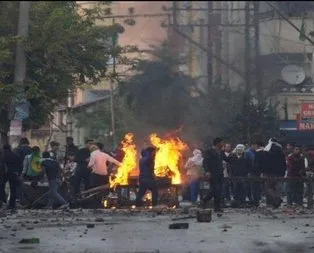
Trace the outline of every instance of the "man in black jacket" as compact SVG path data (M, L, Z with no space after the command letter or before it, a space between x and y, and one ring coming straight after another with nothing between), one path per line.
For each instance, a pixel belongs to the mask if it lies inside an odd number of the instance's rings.
M5 198L5 186L6 182L9 182L10 190L10 198L9 202L8 209L14 209L16 204L17 190L18 187L20 182L19 179L19 175L21 172L20 162L19 159L21 157L11 150L11 146L9 145L5 145L3 146L2 157L2 162L5 169L5 173L1 176L0 191L0 196L1 194L0 200L1 200L6 203Z
M142 199L144 196L147 190L150 190L152 194L152 206L157 206L158 196L157 181L154 173L154 169L155 161L154 163L156 152L156 148L152 147L148 147L141 152L141 156L142 156L139 163L140 174L139 175L139 189L138 194L136 200L136 204L139 208L142 204Z
M209 201L213 196L214 200L214 212L222 212L221 205L222 195L223 173L223 157L222 150L224 145L222 138L215 138L213 142L213 146L205 151L204 154L203 165L205 172L206 177L209 181L211 188L211 193L202 200L205 201Z
M94 141L90 139L85 142L86 143L86 147L79 150L77 154L76 155L76 159L77 165L74 177L74 186L73 184L74 192L75 194L79 193L80 189L81 181L83 181L85 189L86 190L90 188L90 178L91 172L88 166L89 161L90 157L90 148L94 142Z
M74 154L76 155L79 150L77 146L74 143L74 141L72 137L67 137L66 140L65 158L65 162L68 158L68 155L69 153Z
M278 141L274 139L270 139L268 145L264 148L265 154L265 163L262 169L262 174L265 176L270 178L275 177L284 177L287 168L286 163L285 155L282 146L278 142ZM265 183L266 193L266 203L276 208L280 207L282 200L280 194L279 183L276 181L270 180Z

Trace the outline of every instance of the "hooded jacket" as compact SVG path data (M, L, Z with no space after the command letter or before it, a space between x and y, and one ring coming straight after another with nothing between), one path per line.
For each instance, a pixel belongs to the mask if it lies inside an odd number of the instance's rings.
M266 174L267 175L278 177L283 177L285 174L287 168L286 166L286 162L285 155L283 151L282 146L278 143L274 141L270 140L268 144L264 149L265 153L265 161L264 166L262 169L262 173Z
M51 158L44 158L46 159L42 159L41 166L43 167L49 181L54 180L60 178L61 170L59 163Z
M195 149L193 152L193 156L189 158L186 164L185 163L185 167L187 170L187 175L192 176L200 177L201 168L203 164L203 160L202 153L199 149Z

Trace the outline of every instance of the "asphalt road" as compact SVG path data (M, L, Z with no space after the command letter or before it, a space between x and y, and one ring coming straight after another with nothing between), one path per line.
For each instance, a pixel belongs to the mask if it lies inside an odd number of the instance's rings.
M254 212L247 210L229 210L220 218L214 215L212 223L198 223L194 218L175 222L189 222L189 229L175 230L169 229L169 224L173 223L172 217L182 217L179 210L168 213L157 213L152 210L139 212L133 211L80 210L68 212L54 211L23 211L2 218L0 224L0 252L17 253L50 253L55 252L74 253L104 253L108 252L131 253L144 253L171 252L182 253L186 252L227 253L299 253L314 252L314 225L312 213L308 212L301 214L287 214L279 210L275 213L265 209ZM19 244L22 238L40 238L40 244Z

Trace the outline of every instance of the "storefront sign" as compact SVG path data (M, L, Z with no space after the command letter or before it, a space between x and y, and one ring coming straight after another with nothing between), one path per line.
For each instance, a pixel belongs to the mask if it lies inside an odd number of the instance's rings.
M301 120L304 119L314 119L314 103L302 103L301 106L301 110L300 114Z

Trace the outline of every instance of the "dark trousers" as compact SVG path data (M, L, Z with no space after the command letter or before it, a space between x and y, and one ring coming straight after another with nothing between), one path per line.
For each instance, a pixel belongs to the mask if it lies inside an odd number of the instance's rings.
M6 183L9 182L10 189L10 193L9 208L15 208L17 193L17 189L19 185L20 182L18 177L18 173L9 172L3 175L0 175L0 201L6 203L6 199L5 188Z
M257 205L259 205L261 198L262 186L261 182L252 182L251 185L252 195L254 204Z
M109 176L107 175L100 175L92 173L91 174L91 185L92 187L96 187L104 185L109 183Z
M224 178L223 181L223 186L222 195L223 199L230 200L231 200L231 186L230 179L228 178Z
M223 181L223 177L212 177L209 182L210 184L211 190L209 194L202 200L204 201L208 201L214 198L214 209L218 210L221 209L222 195Z
M297 179L292 181L287 182L287 199L288 205L293 205L291 204L295 203L301 206L302 204L303 206L303 199L304 185L302 181Z
M49 180L49 193L50 201L52 202L52 206L61 206L66 204L66 202L63 197L59 194L59 189L61 184L60 180L56 179L52 179L54 180Z
M234 193L234 197L235 201L239 202L240 203L244 203L246 199L247 193L247 183L242 181L234 181L233 183Z
M152 194L152 205L155 206L157 205L158 199L158 191L157 184L156 180L152 179L141 179L139 182L139 189L136 200L136 206L140 207L141 205L142 207L142 199L144 196L147 190L150 190Z
M278 207L281 202L282 202L281 198L280 187L278 182L270 180L265 183L266 199L266 204L271 205L275 206L273 207Z
M74 194L78 194L80 191L80 186L82 181L83 181L85 190L88 190L90 187L90 178L91 172L88 168L84 167L78 167L75 172L73 183L73 186Z

